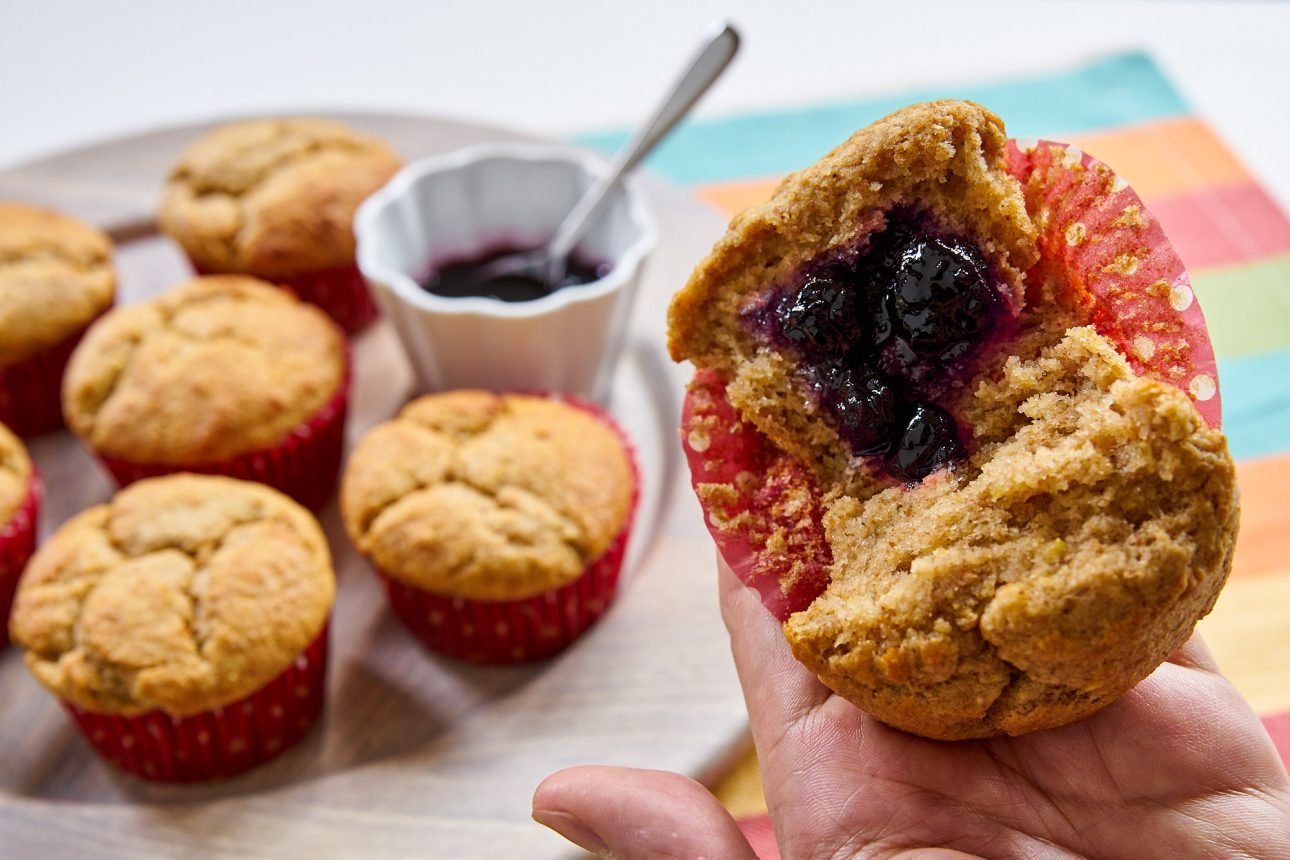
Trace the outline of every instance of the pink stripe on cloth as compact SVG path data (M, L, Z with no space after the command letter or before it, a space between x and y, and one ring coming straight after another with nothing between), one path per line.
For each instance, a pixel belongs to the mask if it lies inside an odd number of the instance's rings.
M781 860L781 856L769 816L764 813L738 819L737 823L759 860ZM1290 769L1290 711L1262 717L1262 721L1283 761Z
M1191 271L1257 261L1290 251L1290 219L1262 187L1252 182L1208 188L1179 196L1153 199L1150 203L1151 210L1161 224L1183 262Z

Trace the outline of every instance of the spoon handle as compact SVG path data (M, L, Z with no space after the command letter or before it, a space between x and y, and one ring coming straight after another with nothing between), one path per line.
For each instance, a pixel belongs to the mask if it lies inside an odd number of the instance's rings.
M629 172L664 138L723 72L737 52L740 40L737 30L725 22L715 34L709 36L646 124L639 129L633 138L616 152L608 168L565 218L547 247L548 259L562 270L567 257L599 214L610 193ZM560 277L547 280L556 283Z

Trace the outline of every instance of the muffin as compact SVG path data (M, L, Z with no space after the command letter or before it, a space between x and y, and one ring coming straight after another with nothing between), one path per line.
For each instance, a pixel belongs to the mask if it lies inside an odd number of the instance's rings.
M343 124L325 119L261 119L219 127L198 139L184 151L170 171L159 214L161 228L181 245L199 274L245 274L287 287L301 298L322 308L347 332L356 332L375 318L377 312L354 260L356 246L351 224L358 205L402 167L401 159L380 139L357 134Z
M0 650L9 644L8 622L11 604L19 578L28 559L34 550L41 492L41 481L20 440L0 424Z
M315 722L323 703L329 615L336 587L326 539L313 517L285 496L261 485L217 476L176 475L143 481L67 521L34 555L18 589L11 622L12 635L34 677L57 697L99 755L127 772L156 781L194 781L234 775L273 757L300 739Z
M471 662L505 663L546 658L571 643L605 611L614 594L636 504L637 474L629 443L607 416L585 402L466 390L423 397L408 404L396 418L373 429L360 440L346 467L341 493L342 516L352 541L382 577L396 615L430 649Z
M70 428L93 450L122 486L140 478L181 471L222 474L269 484L314 510L326 503L334 489L342 448L348 384L348 352L344 335L322 312L265 283L241 275L194 278L145 303L114 310L93 326L72 356L64 382L64 408Z
M64 426L59 393L64 367L79 338L92 321L112 305L117 281L110 261L111 243L105 234L81 222L50 211L18 203L0 202L0 421L22 437L41 434Z
M998 117L970 102L938 102L904 109L860 131L815 165L787 179L767 204L742 213L671 304L671 354L697 366L682 422L694 483L723 554L780 620L794 654L836 692L888 724L929 737L949 739L1023 733L1071 722L1097 711L1147 675L1189 636L1197 620L1211 609L1230 568L1239 515L1233 465L1221 433L1212 349L1183 267L1135 193L1102 163L1062 144L1009 142Z

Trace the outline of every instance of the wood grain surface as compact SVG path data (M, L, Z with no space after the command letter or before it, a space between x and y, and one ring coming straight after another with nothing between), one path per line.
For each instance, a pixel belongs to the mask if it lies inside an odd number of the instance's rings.
M321 724L300 747L244 777L202 786L158 787L115 773L95 757L50 696L29 677L15 648L0 654L0 857L530 858L568 856L568 845L529 820L530 793L543 776L566 765L595 762L666 768L709 781L718 777L747 749L746 717L717 608L712 548L685 477L675 436L685 371L670 364L662 347L666 300L723 229L723 219L679 189L645 176L644 187L661 229L635 309L631 343L615 379L611 408L636 443L644 477L641 512L618 602L599 624L562 656L539 666L479 669L428 655L394 620L372 573L345 540L334 503L320 514L335 554L340 585L333 627L328 706ZM0 173L0 197L52 206L104 227L117 239L122 304L153 295L188 274L177 248L156 232L151 218L166 167L204 125L163 130L80 149ZM412 377L391 329L382 323L358 337L348 442L394 413L412 392ZM31 450L48 483L40 533L47 535L72 514L111 495L108 477L69 433L31 440ZM486 140L523 138L497 129L413 116L355 114L338 117L387 139L410 160Z

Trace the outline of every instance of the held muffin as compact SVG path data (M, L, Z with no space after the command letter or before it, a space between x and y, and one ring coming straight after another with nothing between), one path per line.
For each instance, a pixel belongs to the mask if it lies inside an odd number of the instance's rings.
M180 471L224 474L272 485L314 510L325 504L333 491L339 469L347 401L348 353L344 335L321 311L265 283L241 275L194 278L148 302L114 310L93 326L71 358L64 384L64 406L69 425L98 456L122 486L140 478Z
M348 332L356 332L376 317L376 309L355 264L352 222L357 206L402 167L402 161L382 140L357 134L340 122L304 118L256 120L219 127L189 145L172 168L160 208L161 228L181 245L199 274L242 273L291 288L301 298L323 309Z
M143 481L67 521L33 557L20 584L11 621L12 635L33 675L59 699L96 751L116 766L141 777L161 781L194 781L234 775L273 757L300 739L317 719L323 701L329 615L336 587L326 538L310 514L280 493L258 484L214 476L176 475Z
M587 403L525 395L498 395L481 391L460 391L423 397L407 405L397 418L373 429L359 442L346 467L341 494L342 515L351 539L381 575L396 614L427 647L465 661L505 663L546 658L567 646L602 614L613 597L636 506L637 474L629 443L608 417Z
M0 424L0 650L9 644L8 622L12 600L19 578L28 559L34 550L41 493L41 483L37 472L21 442L4 425Z
M1132 190L1103 164L1063 144L1010 142L996 116L969 102L939 102L907 108L858 132L817 164L787 179L768 203L742 214L674 300L670 312L671 350L698 367L685 409L683 439L711 529L728 561L781 621L794 654L834 690L888 724L930 737L950 739L1029 732L1087 717L1143 678L1189 637L1196 621L1210 610L1229 571L1239 515L1233 465L1221 433L1213 355L1186 273L1155 222Z
M20 203L0 202L0 421L21 436L32 436L64 426L59 393L65 365L80 336L92 321L112 305L117 281L111 263L111 242L102 232L67 216Z

